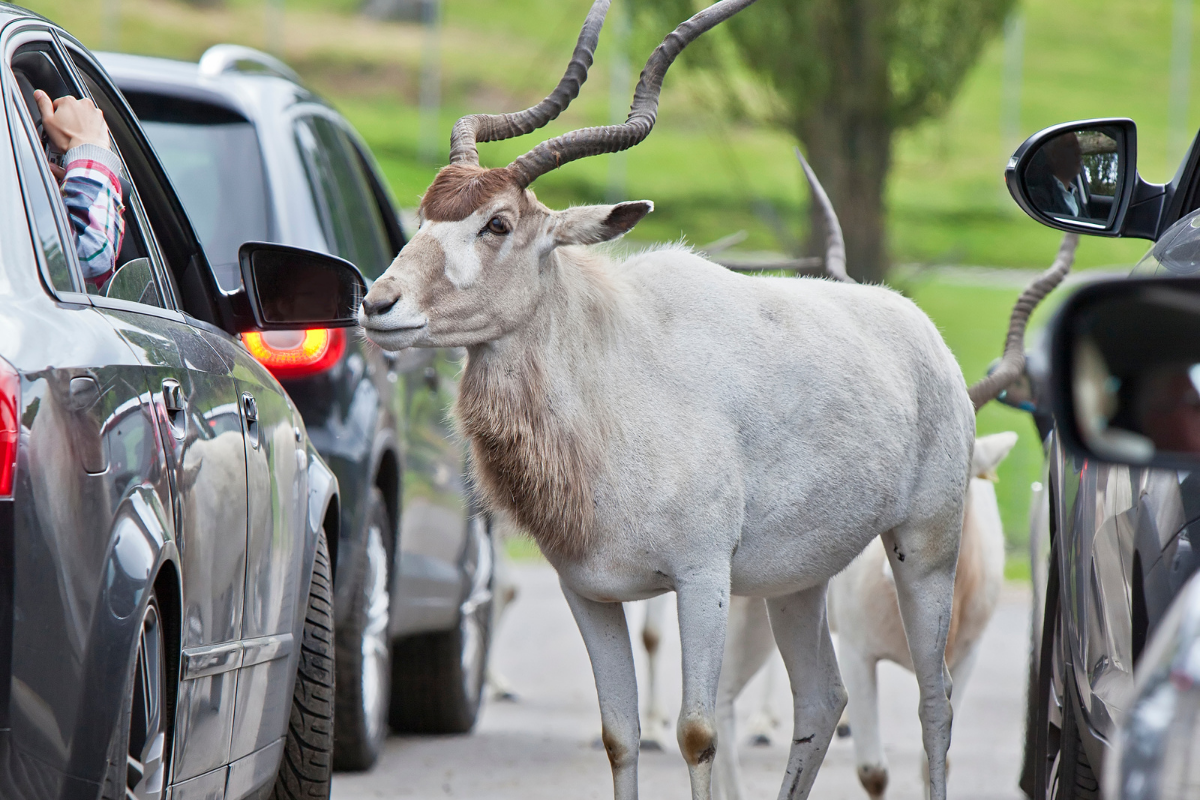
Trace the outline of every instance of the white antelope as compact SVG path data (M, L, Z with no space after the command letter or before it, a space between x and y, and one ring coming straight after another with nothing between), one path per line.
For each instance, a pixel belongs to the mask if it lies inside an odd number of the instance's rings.
M734 274L680 247L654 250L620 261L581 247L621 237L653 208L649 201L551 211L527 188L537 177L577 158L630 148L651 132L663 76L676 55L694 38L754 0L722 0L683 23L651 54L625 124L575 131L542 143L503 169L479 167L476 144L532 132L562 112L585 79L609 0L595 0L563 81L542 104L518 114L465 116L453 128L450 164L440 171L421 201L419 230L364 298L359 317L367 337L385 349L462 346L468 350L455 415L471 446L473 475L486 507L510 515L533 537L557 572L592 661L616 798L636 798L639 727L635 665L621 602L676 591L683 653L683 703L676 731L696 799L707 798L716 746L715 704L730 595L764 597L792 685L795 732L780 797L806 798L846 701L824 613L826 583L877 536L886 544L921 695L920 715L934 799L942 800L951 717L944 653L975 418L961 371L933 324L913 303L888 289L812 279L756 278Z

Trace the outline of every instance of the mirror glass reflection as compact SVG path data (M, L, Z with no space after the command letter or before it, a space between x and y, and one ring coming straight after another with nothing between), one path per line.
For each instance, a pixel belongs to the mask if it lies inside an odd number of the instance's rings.
M263 320L267 323L332 326L356 321L357 305L366 291L357 271L338 260L317 254L260 250L251 256L251 269Z
M1145 289L1131 296L1105 299L1080 316L1073 343L1072 393L1077 426L1084 443L1099 456L1140 464L1162 455L1200 455L1200 334L1200 291L1165 288Z
M1122 132L1114 127L1068 131L1046 141L1033 154L1025 167L1024 180L1029 201L1040 213L1059 219L1084 222L1094 226L1107 227L1115 214L1122 163Z

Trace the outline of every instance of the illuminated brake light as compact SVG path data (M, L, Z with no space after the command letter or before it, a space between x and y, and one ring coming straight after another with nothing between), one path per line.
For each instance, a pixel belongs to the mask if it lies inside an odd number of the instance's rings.
M296 378L308 376L328 369L338 362L344 353L346 345L345 334L342 329L322 329L287 331L251 332L243 333L243 341L250 353L273 373L278 378Z
M0 359L0 498L12 497L15 478L20 426L19 414L20 400L20 379L16 371L6 362Z

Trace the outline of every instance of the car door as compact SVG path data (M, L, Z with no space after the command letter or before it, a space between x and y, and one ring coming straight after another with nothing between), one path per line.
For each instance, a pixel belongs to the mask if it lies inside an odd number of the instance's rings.
M155 405L177 501L175 514L183 576L182 647L173 772L175 782L217 771L230 761L239 670L244 660L244 618L247 569L247 474L244 405L234 379L235 363L210 343L224 334L180 313L173 276L185 270L167 262L143 199L156 175L131 173L129 165L154 160L134 134L137 125L86 52L70 46L77 79L104 112L117 149L126 165L125 234L115 274L106 285L88 285L92 303L134 350Z
M396 354L369 353L381 362L377 373L388 378L382 385L397 422L403 457L399 546L393 570L390 623L392 636L454 626L464 590L461 568L469 511L463 466L463 451L451 424L450 411L455 399L461 352L415 348ZM403 245L396 217L364 154L336 117L317 107L295 117L295 133L328 242L334 253L355 263L369 281L379 277Z
M103 764L124 692L113 680L127 673L130 651L118 644L131 641L129 602L145 585L146 575L122 574L112 556L123 545L132 557L143 545L158 552L174 537L173 506L165 460L141 366L126 342L91 304L75 259L70 230L26 96L44 80L60 80L61 54L44 24L9 28L4 34L2 76L4 112L15 158L18 195L5 199L6 213L27 218L32 251L25 260L0 256L0 272L7 288L21 292L19 313L0 315L0 355L23 375L21 420L29 456L18 471L20 506L11 562L21 565L12 582L11 686L11 701L4 724L13 746L12 775L41 785L39 792L70 776L93 775ZM32 260L36 276L17 275ZM24 246L6 235L5 248ZM120 537L144 536L141 544Z

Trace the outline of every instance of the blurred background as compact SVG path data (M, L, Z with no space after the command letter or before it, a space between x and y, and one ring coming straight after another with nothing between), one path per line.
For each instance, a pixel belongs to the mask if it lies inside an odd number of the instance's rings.
M745 258L794 258L820 252L820 234L810 238L809 199L792 147L802 146L831 195L845 227L852 275L887 282L913 297L937 322L971 383L1001 351L1011 304L1022 286L1053 259L1060 235L1028 219L1011 200L1001 179L1007 158L1026 136L1052 123L1089 117L1130 116L1138 123L1138 168L1149 181L1170 179L1200 124L1200 58L1192 58L1193 32L1200 23L1190 0L763 0L696 44L667 75L657 126L649 139L629 152L579 161L540 179L533 188L548 206L647 198L656 209L627 239L635 246L682 239L699 247L727 237ZM213 43L234 41L279 55L356 126L373 150L401 206L412 208L446 157L450 126L464 113L513 111L539 101L561 76L590 0L39 0L26 5L65 27L90 48L195 60ZM539 137L624 119L642 63L668 30L708 0L614 0L588 82L578 100ZM1010 549L1009 577L1025 578L1030 484L1040 478L1042 451L1028 415L992 403L979 416L980 434L1015 429L1022 441L1001 467L998 491ZM1089 238L1080 245L1076 270L1127 271L1148 248L1144 242ZM480 147L483 164L499 167L537 143L525 138Z

